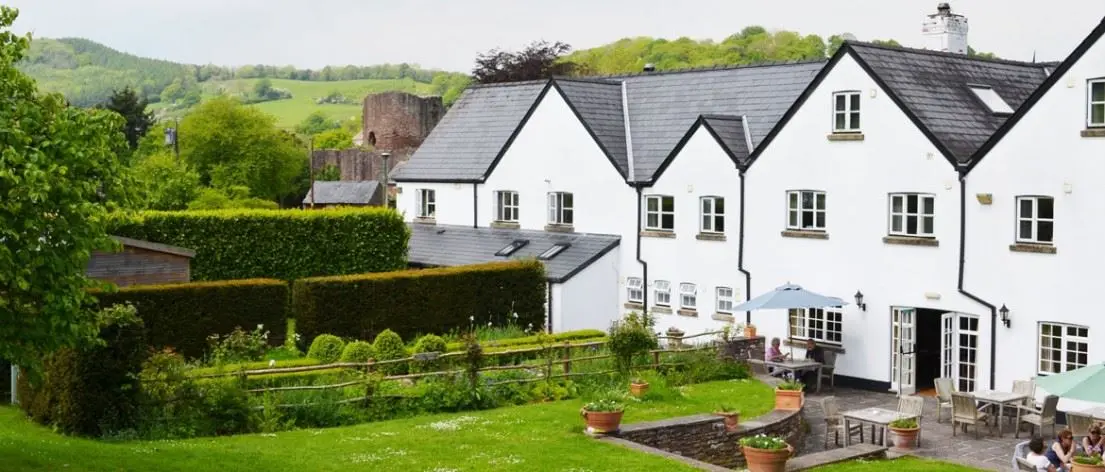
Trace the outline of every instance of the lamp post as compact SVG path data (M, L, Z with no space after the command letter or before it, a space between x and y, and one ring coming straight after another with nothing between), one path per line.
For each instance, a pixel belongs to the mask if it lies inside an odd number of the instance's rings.
M380 153L383 163L383 181L385 192L385 208L391 208L391 200L390 195L391 191L389 173L389 162L391 157L391 153L387 151L384 151Z

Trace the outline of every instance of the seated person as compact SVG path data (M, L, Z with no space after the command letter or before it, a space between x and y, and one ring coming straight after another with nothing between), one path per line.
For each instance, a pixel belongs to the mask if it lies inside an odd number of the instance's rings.
M1075 450L1072 432L1068 429L1064 429L1059 432L1056 440L1046 452L1046 456L1057 471L1064 472L1068 471L1072 468L1070 464L1074 454Z
M1057 472L1058 470L1047 457L1044 452L1045 448L1043 439L1037 436L1029 441L1028 447L1029 451L1024 460L1034 466L1038 472Z
M816 344L814 340L810 339L806 339L806 354L805 359L824 364L825 360L824 355L824 349ZM808 391L816 385L818 375L818 371L813 370L802 373L801 381L806 387Z
M790 355L783 354L780 349L780 339L776 337L772 339L770 346L765 353L765 361L772 362L779 362L787 359ZM782 376L786 371L768 366L768 372L773 376Z
M1097 424L1093 424L1089 430L1089 435L1083 438L1082 446L1084 451L1087 455L1101 455L1105 447L1105 437L1102 436L1101 431L1101 426Z

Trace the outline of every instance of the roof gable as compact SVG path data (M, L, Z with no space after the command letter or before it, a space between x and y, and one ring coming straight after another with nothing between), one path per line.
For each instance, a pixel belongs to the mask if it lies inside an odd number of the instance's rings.
M553 80L554 85L592 137L624 178L628 175L628 159L624 112L622 96L622 84L617 82L594 80L558 79Z
M313 183L303 201L304 204L360 204L365 205L378 203L376 197L380 188L378 181L370 180L368 181L317 181Z

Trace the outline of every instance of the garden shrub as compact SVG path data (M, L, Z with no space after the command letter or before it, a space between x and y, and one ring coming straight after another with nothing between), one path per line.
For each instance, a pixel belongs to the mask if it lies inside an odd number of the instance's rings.
M656 336L652 330L653 325L652 320L647 314L630 313L622 320L613 322L609 332L607 346L614 356L616 368L622 375L629 375L635 359L643 356L653 349L657 349L658 345Z
M287 312L288 285L283 281L268 279L251 279L124 287L114 292L95 292L102 307L122 303L131 303L137 308L139 317L143 319L149 344L156 349L170 347L187 358L201 358L208 345L208 336L212 334L229 334L237 327L272 326L284 326ZM283 342L283 334L279 330L267 339L275 346Z
M208 359L217 364L222 364L234 362L241 362L258 361L268 352L268 331L264 331L263 325L257 325L253 332L246 332L240 327L236 327L233 332L223 336L216 333L208 336L209 352Z
M37 422L54 426L64 433L98 437L135 428L139 420L138 397L139 388L138 375L148 353L142 322L132 305L115 305L101 310L97 320L100 326L99 339L89 341L78 347L61 349L45 359L39 381L32 385L21 375L18 386L22 409Z
M372 344L364 341L353 341L346 345L341 354L341 362L350 362L363 363L376 358L376 352Z
M196 251L191 267L192 279L203 281L263 277L290 280L305 277L391 271L405 268L409 229L395 210L376 208L352 208L320 211L243 209L166 212L151 211L113 215L108 221L108 233L187 248Z
M385 329L374 340L373 347L379 361L402 359L408 357L407 351L401 337L396 333L389 329ZM407 367L406 363L382 364L379 370L386 375L401 375L407 373Z
M503 325L510 323L544 325L546 282L543 265L536 260L502 262L445 268L301 279L294 282L292 301L298 330L308 338L324 332L355 339L371 339L386 327L407 338L430 332L448 332L455 329L470 329L473 323Z
M418 339L413 348L414 354L435 353L444 354L446 349L446 343L442 337L430 334L422 337ZM421 372L434 372L439 371L444 364L442 360L432 359L434 360L418 360L414 362L414 370Z
M343 341L339 337L328 334L321 334L315 338L310 347L307 354L309 358L316 359L325 364L337 362L341 357L345 346Z

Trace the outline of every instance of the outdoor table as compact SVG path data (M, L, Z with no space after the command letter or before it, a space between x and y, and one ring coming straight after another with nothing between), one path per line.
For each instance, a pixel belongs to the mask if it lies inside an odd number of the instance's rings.
M842 413L844 432L844 447L849 447L850 437L849 431L852 422L857 422L863 425L870 424L873 428L876 426L880 428L881 432L883 445L889 447L889 440L886 433L890 423L898 419L917 418L917 416L905 414L897 411L881 408L864 408L866 409L851 410ZM874 444L875 438L872 430L871 440Z
M796 377L795 373L812 370L816 370L817 376L816 392L820 394L821 386L822 364L814 361L806 360L784 360L782 361L764 361L764 365L789 372Z
M1092 417L1097 420L1105 420L1105 407L1095 407L1089 409L1083 410L1081 413Z
M1004 406L1009 405L1017 409L1016 422L1015 427L1019 427L1020 419L1020 410L1019 405L1029 397L1025 394L1009 392L988 390L980 390L971 393L975 399L984 406L988 405L997 407L998 411L996 418L998 426L998 438L1002 437L1003 431L1002 424L1002 420L1004 416Z

